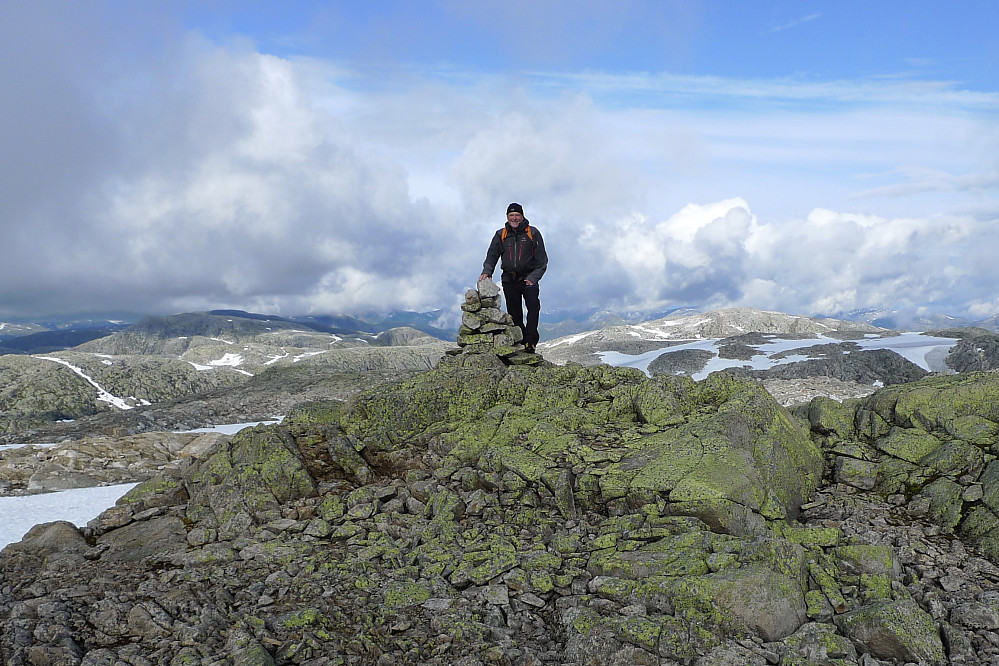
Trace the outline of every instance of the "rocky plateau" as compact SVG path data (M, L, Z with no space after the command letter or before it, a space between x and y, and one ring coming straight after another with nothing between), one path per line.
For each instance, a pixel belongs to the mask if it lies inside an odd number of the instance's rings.
M131 480L143 482L85 527L46 522L0 553L0 654L5 664L448 664L879 665L999 663L999 376L994 373L992 333L963 330L940 332L953 341L943 372L916 372L893 357L825 347L801 363L799 375L767 375L743 368L691 379L694 360L664 358L657 372L592 362L618 332L604 333L579 362L552 363L571 345L550 340L524 365L507 323L499 322L490 339L466 337L458 347L403 333L385 348L362 343L264 367L266 352L248 375L153 401L136 380L132 409L101 408L68 424L38 418L9 431L22 440L61 443L0 450L0 493L11 494ZM698 324L643 325L644 329L717 339L714 354L745 355L772 338L838 337L843 344L885 333L754 313ZM109 385L121 357L182 356L192 348L179 340L152 342L122 336L59 355ZM282 423L246 429L234 436L167 432L227 420L258 420L282 414ZM622 333L631 353L661 349L631 332ZM205 359L228 347L262 345L256 332L244 340L228 338ZM53 366L80 377L63 364L36 358L19 377ZM465 336L482 336L487 314L467 320Z

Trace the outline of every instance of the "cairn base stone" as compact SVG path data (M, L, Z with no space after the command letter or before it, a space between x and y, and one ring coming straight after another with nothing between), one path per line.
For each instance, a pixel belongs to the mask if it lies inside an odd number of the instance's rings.
M461 306L462 316L457 339L458 349L447 353L452 356L491 353L508 365L537 365L544 361L539 354L527 352L523 344L523 331L513 323L512 317L500 309L500 287L490 279L479 280L476 289L466 291L464 302Z

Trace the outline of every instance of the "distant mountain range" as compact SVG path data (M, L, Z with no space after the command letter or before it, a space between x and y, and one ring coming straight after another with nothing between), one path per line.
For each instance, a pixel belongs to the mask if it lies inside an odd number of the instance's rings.
M373 322L346 315L316 315L286 317L233 310L213 310L207 312L187 313L165 316L148 316L128 315L124 318L104 319L97 317L54 319L36 322L0 323L0 354L40 354L68 349L124 331L148 339L162 339L200 335L210 337L226 333L241 336L251 336L271 331L304 329L308 331L356 338L375 345L381 344L378 335L400 327L414 329L439 340L454 341L456 333L433 325L440 317L440 311L424 313L408 312L395 312Z
M887 308L869 308L831 314L829 317L867 323L879 327L897 330L916 331L924 331L957 328L980 328L992 332L999 332L999 314L984 319L976 320L944 314L927 314L913 311Z
M147 326L166 317L149 317L133 313L115 313L102 315L84 315L65 318L49 317L34 321L0 322L0 355L43 353L67 349L136 325ZM439 309L427 312L393 311L385 315L362 317L343 314L306 315L287 317L234 310L214 310L197 314L257 321L280 327L292 326L318 332L349 336L358 335L375 335L394 328L408 327L444 341L453 341L456 337L457 319L452 330L443 322L447 321L447 311ZM604 308L596 309L543 311L539 328L542 341L550 341L565 336L617 326L636 324L672 316L702 313L704 309L691 305L665 309L616 311ZM885 308L870 308L819 315L815 317L862 323L882 328L903 331L919 331L975 327L999 333L999 314L979 321L947 315L926 315L913 311ZM191 313L172 317L189 317Z
M931 373L964 372L999 369L999 336L981 327L954 327L952 319L945 319L946 328L921 332L903 332L856 321L798 316L746 308L730 308L701 313L675 312L669 316L636 324L623 324L564 336L538 344L538 352L554 363L606 364L635 367L651 375L687 375L697 380L718 371L757 379L784 404L804 402L816 395L859 398L883 386L913 381Z
M120 413L214 392L231 392L230 409L242 403L242 391L260 391L262 387L280 394L296 383L323 385L323 378L345 374L402 374L431 368L453 343L405 325L374 332L342 328L342 320L327 319L307 322L229 310L143 318L134 324L32 333L4 340L5 348L16 352L0 355L0 433L21 433L66 420L73 420L109 412Z
M727 308L704 313L674 312L666 317L634 324L622 324L569 335L544 342L538 347L546 357L558 363L577 362L585 365L600 362L600 355L608 352L636 356L697 340L736 340L744 346L763 344L761 339L747 339L749 335L780 336L786 339L816 340L820 335L837 340L853 340L869 335L874 337L892 334L889 330L868 324L828 318L813 318L745 308Z
M372 377L401 376L433 367L446 353L455 349L455 337L431 324L442 319L442 313L400 313L375 325L343 316L288 318L229 310L147 317L128 325L121 321L98 326L92 321L78 329L35 332L3 339L4 346L16 352L0 355L0 432L21 433L64 420L147 408L214 392L225 395L225 413L238 414L247 392L279 394L297 382L322 387L327 376L351 374L353 384L362 385ZM925 334L903 333L860 321L798 316L740 307L699 313L686 308L652 320L632 322L608 312L562 321L564 331L598 323L602 326L545 340L537 348L545 360L555 363L606 364L635 367L651 375L687 375L699 380L716 370L757 378L786 404L808 401L800 383L824 377L823 395L862 396L882 386L911 381L930 373L999 369L999 336L981 328L956 328L946 319L947 329ZM186 408L193 423L218 417L217 400L214 407ZM833 394L827 381L839 382ZM412 323L379 330L387 324Z

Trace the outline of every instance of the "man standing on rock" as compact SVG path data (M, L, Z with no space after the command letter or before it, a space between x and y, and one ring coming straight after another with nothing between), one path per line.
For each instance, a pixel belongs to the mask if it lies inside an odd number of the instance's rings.
M507 209L507 221L503 228L496 231L489 246L479 279L491 279L497 262L502 257L501 280L508 313L523 333L525 349L533 354L539 339L538 326L540 310L539 283L547 268L548 259L541 234L524 216L523 207L518 203L510 203ZM527 307L526 326L524 321L523 304Z

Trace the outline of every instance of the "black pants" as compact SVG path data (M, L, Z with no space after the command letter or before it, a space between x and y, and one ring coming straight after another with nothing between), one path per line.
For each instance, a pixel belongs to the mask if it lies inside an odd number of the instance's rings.
M539 340L538 326L540 310L539 285L535 284L529 286L522 280L516 281L504 281L502 284L508 312L517 326L522 330L525 344L536 345ZM523 311L523 304L527 305L527 318L525 326Z

